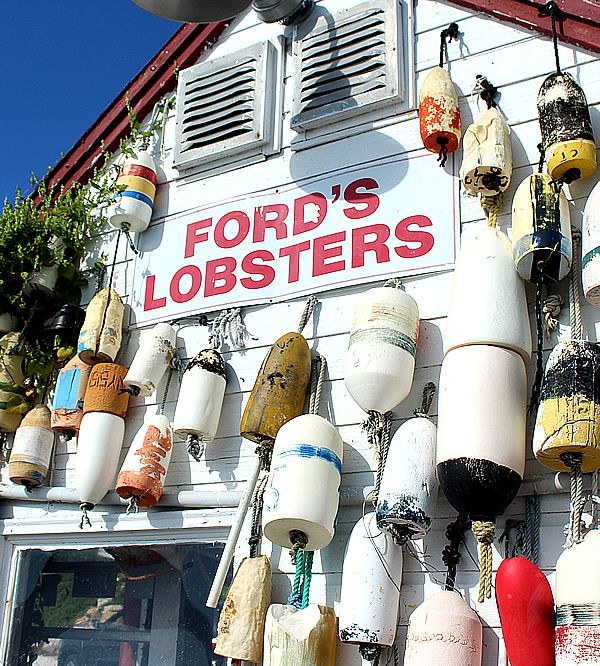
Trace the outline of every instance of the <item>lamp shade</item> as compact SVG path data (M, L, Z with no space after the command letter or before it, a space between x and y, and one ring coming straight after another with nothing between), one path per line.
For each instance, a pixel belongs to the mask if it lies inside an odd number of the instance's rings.
M151 13L167 19L184 22L201 23L207 23L232 18L250 6L252 0L132 0L141 8Z

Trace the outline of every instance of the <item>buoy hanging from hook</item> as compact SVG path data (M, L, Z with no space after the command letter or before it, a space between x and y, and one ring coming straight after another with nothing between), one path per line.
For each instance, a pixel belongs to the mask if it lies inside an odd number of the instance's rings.
M25 417L15 434L9 465L9 478L14 483L23 485L30 489L42 485L45 481L50 463L54 441L54 434L50 426L51 413L47 406L40 404L33 408Z
M151 219L156 191L157 178L155 162L147 151L138 150L134 156L127 158L117 178L116 184L119 190L114 196L114 201L110 206L107 213L109 223L114 227L128 233L139 233L146 230Z
M83 362L92 365L99 363L106 363L114 361L121 346L124 309L123 303L117 291L111 288L106 288L99 291L92 299L86 309L85 319L79 335L78 346L78 355Z
M172 326L166 323L158 323L151 330L142 332L139 346L124 380L124 384L133 395L150 396L155 390L175 355L176 331Z
M83 414L83 402L92 366L82 362L76 354L61 370L57 378L52 410L51 423L52 429L65 439L69 439L78 434Z

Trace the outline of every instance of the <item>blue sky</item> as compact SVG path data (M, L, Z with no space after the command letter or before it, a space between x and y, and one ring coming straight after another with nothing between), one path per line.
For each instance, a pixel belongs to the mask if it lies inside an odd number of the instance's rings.
M67 152L77 140L135 75L146 64L181 25L149 14L138 7L130 0L0 0L0 23L3 29L0 50L0 79L3 89L0 111L0 203L7 196L12 199L17 184L27 191L30 173L42 174L59 160L61 152Z

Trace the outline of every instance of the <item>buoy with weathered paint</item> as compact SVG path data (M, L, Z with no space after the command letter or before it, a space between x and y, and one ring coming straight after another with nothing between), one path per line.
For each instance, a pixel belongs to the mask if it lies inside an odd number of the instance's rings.
M350 395L363 410L384 413L396 407L409 394L413 380L419 325L418 304L402 288L386 287L371 288L359 296L354 312L346 360L345 383Z
M569 340L558 343L552 351L547 361L533 438L533 449L537 459L546 466L559 471L570 471L570 466L565 463L564 454L581 454L581 468L584 473L592 472L600 468L600 380L600 347L597 343L581 340Z
M139 347L134 357L124 381L125 386L129 388L132 394L146 397L152 394L168 368L176 352L175 346L177 334L174 328L166 323L159 323L150 330L142 333Z
M92 366L82 362L76 354L61 370L57 378L51 417L51 426L53 431L69 438L77 435L83 416L83 402Z
M434 515L438 489L436 473L436 425L424 414L420 414L414 418L407 420L399 427L391 441L386 460L378 496L376 512L378 526L382 529L392 528L395 535L402 539L419 539L424 537L430 529Z
M334 533L334 524L338 509L343 451L343 442L336 428L324 418L314 414L305 414L292 419L279 429L273 451L270 479L264 497L263 520L263 530L266 537L279 546L290 548L295 545L294 535L301 532L306 539L302 538L303 549L312 551L324 548L330 543Z
M37 405L26 415L15 434L9 465L9 477L12 482L30 488L37 487L43 484L48 473L54 440L54 435L50 426L51 413L46 405Z
M440 378L438 408L437 469L441 487L448 501L460 514L471 518L473 531L481 545L481 577L480 595L491 596L491 544L494 538L494 521L507 507L516 495L524 475L527 395L527 386L525 365L521 356L511 350L487 345L471 345L452 349L444 358Z
M14 316L9 313L0 313L0 334L4 335L5 334L15 330L18 326L18 319Z
M14 348L19 339L19 332L10 332L0 338L0 432L4 433L15 432L29 408L29 404L26 399L26 392L23 384L25 376L24 371L25 356L22 352L14 353Z
M419 94L419 123L421 138L426 149L442 156L457 150L461 136L461 121L457 91L448 72L442 66L434 68L428 73L423 82Z
M452 666L482 666L482 626L478 615L456 591L440 591L420 604L410 615L403 666L431 666L435 665Z
M343 565L339 618L339 637L342 642L357 644L363 657L370 660L376 658L383 648L393 645L395 639L398 617L403 558L402 549L395 545L390 535L380 530L378 526L375 513L368 513L357 522L353 529L347 544Z
M565 72L558 72L552 74L545 79L538 93L537 106L542 139L549 175L553 180L563 179L567 182L591 176L596 171L596 150L588 106L584 91L570 74Z
M555 619L554 600L548 580L542 571L528 559L519 556L502 560L496 575L495 590L503 637L511 666L554 666L554 631Z
M281 426L302 413L311 373L311 355L307 342L301 333L293 332L283 335L273 344L262 364L242 416L239 433L245 438L258 443L264 440L275 440Z
M101 363L92 368L84 400L84 413L79 432L76 460L76 487L84 512L92 508L104 497L111 487L116 474L124 435L125 424L124 420L128 406L129 394L123 383L128 368L114 363Z
M137 150L136 155L127 159L124 164L117 179L116 184L119 190L114 196L115 202L109 207L107 215L110 223L115 228L137 233L142 232L148 227L152 216L157 180L156 169L153 158L146 152Z
M572 248L570 218L567 198L556 186L547 174L535 173L524 179L518 187L513 198L512 211L512 230L513 256L518 273L522 278L531 282L537 282L539 276L544 283L559 281L567 275L571 266L573 253Z
M336 617L333 609L325 606L311 604L306 608L299 610L293 606L274 604L268 608L265 626L263 666L334 666L336 655Z
M503 347L519 353L527 363L531 356L532 344L525 285L515 270L512 256L511 243L506 234L499 229L485 225L463 243L456 264L451 300L444 336L444 353L464 345L483 344Z
M198 458L202 454L200 442L212 441L217 433L226 387L226 372L224 360L220 353L215 349L205 349L196 354L187 365L183 374L173 421L173 428L176 435L187 439L188 450L198 450Z
M151 508L158 502L162 494L165 480L172 454L173 444L173 434L169 419L163 415L158 414L146 417L142 426L136 434L131 444L116 481L116 491L122 499L133 500L136 507L145 508Z
M558 559L556 569L556 615L555 648L556 666L571 666L596 665L600 663L600 530L596 529L589 532L582 541L564 550Z
M600 306L600 183L597 183L587 200L584 212L582 228L582 276L583 290L586 300L594 306Z
M505 191L509 186L512 173L512 154L510 134L510 129L504 117L496 107L492 106L481 115L478 120L469 126L465 132L463 140L463 159L460 171L460 178L466 190L471 194L476 195L493 196Z
M85 320L79 335L78 346L78 353L81 360L90 365L114 361L121 345L124 308L122 300L115 289L106 288L101 290L95 295L87 306Z
M266 615L271 602L272 584L271 568L268 558L263 555L257 557L244 559L240 565L230 586L219 617L218 632L215 647L215 654L237 660L255 663L260 662L262 658Z

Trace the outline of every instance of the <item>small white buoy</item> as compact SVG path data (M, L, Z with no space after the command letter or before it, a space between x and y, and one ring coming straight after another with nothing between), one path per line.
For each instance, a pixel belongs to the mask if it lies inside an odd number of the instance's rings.
M585 206L582 229L582 274L583 290L586 300L594 306L600 306L600 183L597 183L588 198Z
M115 202L109 207L107 215L110 224L115 228L136 233L142 232L148 227L152 216L157 180L156 169L153 158L146 152L138 150L135 157L131 157L126 160L117 179L116 184L121 190L114 195Z
M150 330L142 333L139 346L124 381L125 386L131 389L132 393L146 397L152 394L168 368L176 352L175 348L177 333L171 325L164 323L159 323Z

